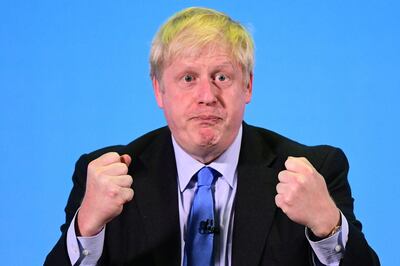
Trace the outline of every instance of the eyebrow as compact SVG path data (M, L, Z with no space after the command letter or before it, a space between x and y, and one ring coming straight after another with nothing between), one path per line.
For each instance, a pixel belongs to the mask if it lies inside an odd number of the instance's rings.
M184 73L191 72L195 73L196 71L197 73L198 67L194 65L196 64L186 63L185 62L184 66L180 67L179 71L177 72L177 76L179 76L183 74ZM222 69L223 70L228 68L228 69L233 71L235 69L234 67L234 63L231 61L221 61L223 62L212 66L213 69L219 71Z

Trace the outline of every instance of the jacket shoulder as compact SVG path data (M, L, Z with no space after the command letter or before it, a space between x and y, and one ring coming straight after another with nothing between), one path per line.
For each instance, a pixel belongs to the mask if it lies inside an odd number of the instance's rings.
M347 158L341 149L333 146L324 144L322 145L307 145L303 144L277 133L267 129L245 124L244 129L244 137L254 139L253 143L258 143L258 145L264 149L264 153L273 153L281 163L284 163L288 156L299 157L306 157L313 165L317 167L323 164L328 158L333 157L335 161L344 167L348 168Z
M132 155L139 155L143 153L147 149L152 146L153 143L160 139L165 139L170 137L170 132L169 128L165 126L154 130L147 133L137 138L131 142L125 145L114 145L105 147L91 152L85 155L86 159L89 161L93 160L108 152L116 152L121 155L126 153Z
M325 150L330 151L328 150L339 149L330 145L306 145L275 132L264 128L245 124L245 130L253 137L257 138L267 145L273 150L276 151L289 150L292 152L300 151L301 152L315 150Z

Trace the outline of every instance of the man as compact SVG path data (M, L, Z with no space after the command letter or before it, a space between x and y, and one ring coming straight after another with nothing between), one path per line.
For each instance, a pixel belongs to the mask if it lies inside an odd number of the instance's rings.
M62 236L47 258L45 265L302 265L379 265L379 261L374 251L370 248L361 231L361 225L353 215L353 201L347 179L348 165L344 154L338 149L327 146L307 147L265 129L250 126L243 122L244 110L252 95L253 65L253 43L250 35L241 25L222 13L206 8L188 8L176 14L163 25L153 40L150 59L152 81L157 102L164 112L168 126L151 132L124 146L108 147L83 156L78 160L73 178L74 184L66 209L66 222L61 228Z

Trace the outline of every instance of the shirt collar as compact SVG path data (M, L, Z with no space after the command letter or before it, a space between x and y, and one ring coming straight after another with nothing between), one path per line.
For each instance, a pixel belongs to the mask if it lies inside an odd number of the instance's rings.
M235 174L239 158L240 149L242 136L242 126L241 126L236 137L231 145L215 160L208 165L216 170L223 175L222 177L233 189L235 180ZM185 190L191 180L193 175L203 167L206 166L192 157L181 148L172 135L171 134L176 160L179 186L181 193Z

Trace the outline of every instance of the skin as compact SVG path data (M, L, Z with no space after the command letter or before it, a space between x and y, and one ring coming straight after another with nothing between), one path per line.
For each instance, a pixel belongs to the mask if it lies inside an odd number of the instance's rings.
M235 62L224 49L214 45L212 49L208 47L203 48L197 53L185 53L192 55L176 57L164 67L160 80L153 78L153 85L155 96L158 106L162 108L169 127L177 143L189 154L197 160L205 164L212 162L230 146L237 134L242 122L246 104L250 102L252 94L252 74L245 76L240 65ZM323 178L305 158L299 158L289 157L285 164L286 170L280 172L278 177L280 182L277 186L276 205L283 210L290 219L311 229L316 236L323 237L328 235L340 219L338 210L330 196ZM77 225L77 233L83 236L92 236L100 232L105 225L122 212L124 204L132 199L134 193L131 187L132 178L128 173L128 167L132 159L127 155L120 155L116 153L106 153L89 164L86 191L78 216Z
M280 172L278 176L279 182L276 188L278 193L275 198L276 205L293 221L309 228L317 236L321 238L328 236L336 225L339 225L340 219L340 215L339 211L331 197L328 190L323 176L319 174L309 161L303 157L289 157L285 163L286 170Z
M233 141L237 134L242 122L246 103L250 103L252 92L252 75L246 85L244 75L240 65L234 62L224 50L219 48L211 49L205 47L198 56L178 57L164 69L161 80L153 79L153 86L158 106L163 109L168 125L176 141L186 152L199 161L206 164L214 160L226 150Z
M132 177L128 174L128 167L131 162L130 155L120 155L114 152L110 152L103 155L89 163L88 168L86 191L79 211L77 217L76 229L78 235L85 236L93 236L100 232L107 222L111 220L122 212L124 204L132 199L134 193L131 187L133 181Z

